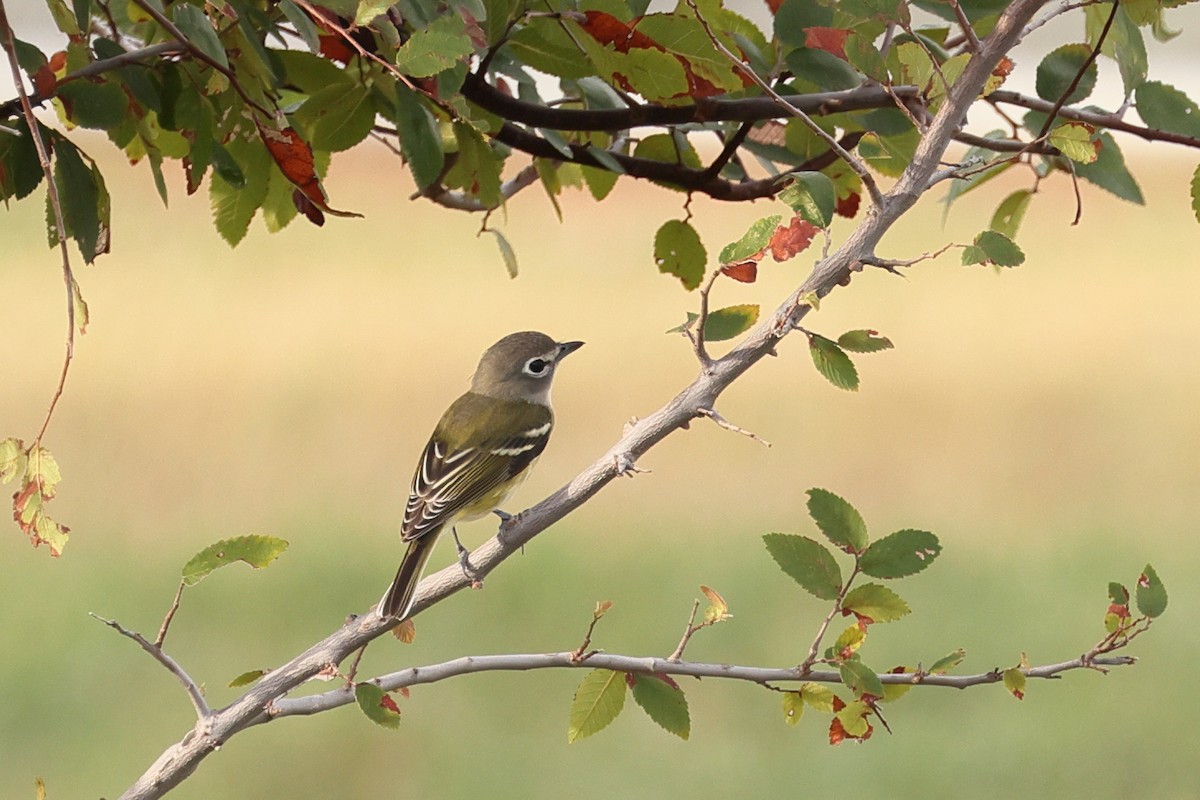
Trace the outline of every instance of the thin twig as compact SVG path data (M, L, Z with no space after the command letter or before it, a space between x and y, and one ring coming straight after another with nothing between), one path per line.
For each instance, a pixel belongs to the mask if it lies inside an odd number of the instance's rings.
M47 430L59 400L62 396L74 353L75 321L75 293L77 288L70 261L68 240L61 201L51 165L49 151L41 133L40 124L34 114L31 101L25 90L23 78L16 55L13 33L3 1L0 0L0 43L5 51L25 122L35 146L40 164L47 186L48 199L52 210L56 236L62 260L62 272L66 290L67 321L68 325L64 358L58 381L50 401L45 417L32 446L36 447L40 444Z
M699 628L693 624L700 605L700 600L694 600L690 616L683 635L679 643L667 660L672 662L676 662L680 661L687 645L690 639Z
M157 646L146 639L140 634L125 628L115 620L104 618L89 611L89 615L137 643L141 648L153 657L177 678L183 686L190 699L198 717L202 719L209 716L212 712L204 697L198 685L178 663Z
M960 5L959 0L949 0L951 6L968 44L968 48L971 53L975 53L979 51L981 45L972 25Z
M802 674L811 674L811 668L818 660L818 653L823 639L833 619L841 610L843 602L855 577L859 574L859 566L856 558L855 565L850 575L842 586L836 599L831 609L819 627L805 659L797 668Z
M181 581L178 588L171 605L161 625L155 640L154 645L160 648L164 642L170 625L174 616L179 609L181 597L186 585L185 581Z
M906 260L886 259L871 255L862 257L859 263L884 269L897 275L896 268L912 266L920 262L937 258L952 248L963 246L954 243L950 243L932 252L926 252L915 258Z
M1035 137L1035 141L1043 141L1053 125L1058 113L1066 103L1069 97L1074 93L1087 69L1093 64L1099 55L1104 42L1111 28L1120 5L1118 0L1112 0L1112 10L1091 51L1069 85L1058 98L1049 112L1039 134Z
M745 436L761 444L766 447L770 448L771 444L753 432L738 426L730 422L714 409L705 407L697 408L697 413L702 416L707 417L723 429Z

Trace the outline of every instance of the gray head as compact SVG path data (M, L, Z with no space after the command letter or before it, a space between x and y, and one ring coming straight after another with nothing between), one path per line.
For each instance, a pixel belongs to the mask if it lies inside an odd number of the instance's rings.
M582 346L584 342L572 341L560 343L540 332L526 331L511 334L501 339L485 351L472 379L471 390L476 393L507 400L520 400L549 405L550 387L558 362L567 355Z

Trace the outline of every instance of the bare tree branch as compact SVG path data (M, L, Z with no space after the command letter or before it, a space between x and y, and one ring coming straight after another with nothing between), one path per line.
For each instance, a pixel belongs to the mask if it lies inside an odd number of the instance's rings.
M159 645L151 642L137 632L129 630L116 621L90 613L91 616L135 642L176 677L184 687L198 717L202 721L212 712L198 685L176 661L165 653Z

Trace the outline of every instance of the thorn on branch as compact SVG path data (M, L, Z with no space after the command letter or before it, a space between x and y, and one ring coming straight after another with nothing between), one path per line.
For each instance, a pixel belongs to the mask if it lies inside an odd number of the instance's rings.
M702 407L697 409L697 416L703 416L709 418L720 427L726 430L743 435L769 448L771 444L753 432L736 425L728 421L718 412L711 408Z

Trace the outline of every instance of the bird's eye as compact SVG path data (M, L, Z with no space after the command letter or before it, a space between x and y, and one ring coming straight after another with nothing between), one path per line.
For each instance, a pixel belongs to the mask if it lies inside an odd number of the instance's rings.
M550 363L546 360L541 358L535 358L528 361L525 366L525 372L531 376L540 377L546 374Z

